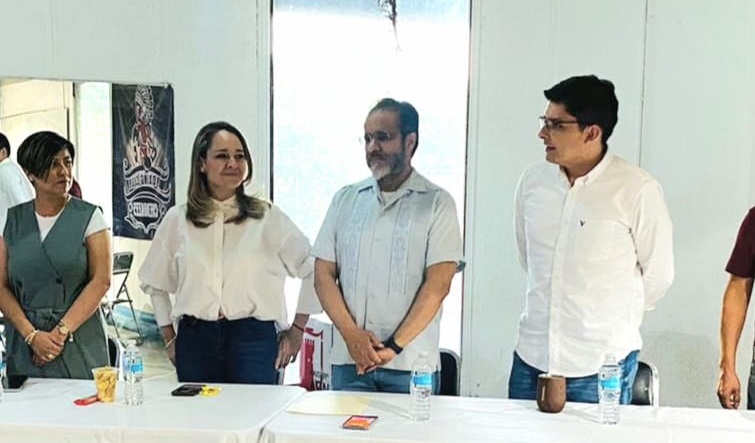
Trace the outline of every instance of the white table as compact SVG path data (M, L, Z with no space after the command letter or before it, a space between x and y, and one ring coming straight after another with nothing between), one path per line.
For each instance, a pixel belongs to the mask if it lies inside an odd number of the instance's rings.
M654 408L647 406L622 406L620 425L603 425L598 422L597 405L569 403L560 414L539 413L534 402L493 399L434 396L431 401L431 421L415 423L408 420L408 395L380 394L336 393L340 395L357 395L369 400L369 405L363 414L379 415L378 419L369 431L347 430L339 428L346 416L307 415L282 412L264 427L262 441L268 443L326 442L331 443L359 441L389 442L394 443L439 442L576 443L599 442L624 443L678 443L752 443L755 439L755 412L684 408ZM333 395L333 393L311 392L302 397L312 401L311 396Z
M94 382L89 380L30 379L21 391L13 393L6 392L4 402L0 404L0 443L19 442L109 442L168 443L257 442L263 426L274 416L303 394L304 390L298 387L249 385L218 385L223 390L215 397L173 397L169 394L178 384L172 381L156 379L144 382L145 401L142 406L125 406L122 399L123 386L119 383L116 402L111 404L97 403L87 406L75 406L72 400L94 394Z

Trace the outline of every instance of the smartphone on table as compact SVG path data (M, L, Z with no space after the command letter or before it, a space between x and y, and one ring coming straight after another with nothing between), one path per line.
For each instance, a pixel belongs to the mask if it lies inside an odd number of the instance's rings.
M182 396L186 397L191 396L196 396L201 392L205 385L201 384L183 384L171 392L171 396Z

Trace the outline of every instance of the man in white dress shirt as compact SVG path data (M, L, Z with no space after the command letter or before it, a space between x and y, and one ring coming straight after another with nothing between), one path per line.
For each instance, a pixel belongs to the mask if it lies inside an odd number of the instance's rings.
M7 219L7 212L10 207L32 200L35 196L33 188L26 175L18 164L17 164L10 158L11 150L10 144L7 138L4 134L0 133L0 235L2 235Z
M427 353L431 364L437 368L439 359L439 328L441 304L449 290L452 279L462 261L462 244L455 204L449 193L423 177L410 164L418 144L418 113L411 104L387 98L378 102L369 112L364 125L364 136L366 160L373 176L361 182L344 187L334 197L312 251L315 258L315 287L322 306L333 321L337 330L331 355L333 389L408 393L412 362L422 353ZM434 389L438 389L437 371L434 378Z
M526 304L519 323L519 331L509 382L509 397L521 399L535 399L538 374L545 372L565 376L567 380L567 401L598 402L597 373L606 355L613 354L623 369L621 403L631 402L631 388L637 369L637 355L642 344L640 329L644 312L652 308L672 284L674 269L671 220L659 185L647 172L608 152L607 142L617 121L618 103L612 82L590 75L569 78L544 91L548 103L538 136L544 141L546 161L528 167L520 178L515 199L515 229L519 259L527 275Z

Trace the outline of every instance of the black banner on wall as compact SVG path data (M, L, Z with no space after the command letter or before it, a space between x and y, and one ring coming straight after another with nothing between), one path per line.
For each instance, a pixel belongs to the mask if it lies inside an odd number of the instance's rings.
M112 87L113 149L113 235L139 239L152 239L156 229L168 209L175 204L175 180L173 100L173 91L171 87L140 85L114 85Z

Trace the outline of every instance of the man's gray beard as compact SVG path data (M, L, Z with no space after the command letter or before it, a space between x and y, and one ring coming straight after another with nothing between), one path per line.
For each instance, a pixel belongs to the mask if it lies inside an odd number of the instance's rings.
M393 155L387 158L387 161L377 161L372 163L368 162L369 167L375 180L378 181L389 175L397 175L401 173L403 169L403 164L405 156L402 152L401 154Z
M386 176L390 174L391 170L390 165L383 162L374 163L369 166L373 176L377 182L382 179Z

